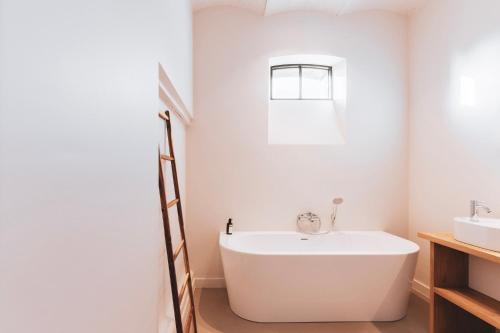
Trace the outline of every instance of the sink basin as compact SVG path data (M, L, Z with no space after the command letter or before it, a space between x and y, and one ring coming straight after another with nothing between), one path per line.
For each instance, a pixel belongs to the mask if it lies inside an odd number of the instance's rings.
M454 218L454 238L459 241L483 248L494 251L500 252L500 219L480 218L476 221L473 221L467 217Z

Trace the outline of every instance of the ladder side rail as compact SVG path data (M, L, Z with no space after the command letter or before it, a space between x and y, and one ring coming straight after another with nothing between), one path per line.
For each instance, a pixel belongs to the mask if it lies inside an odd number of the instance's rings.
M164 236L166 245L168 265L170 281L171 286L175 321L177 333L183 333L183 326L178 293L177 277L176 276L175 263L173 257L173 252L171 235L166 198L165 184L161 162L161 158L159 156L159 188L161 204L164 232Z
M180 227L180 231L182 240L184 240L184 249L185 267L186 273L189 273L188 280L188 291L190 296L191 302L191 308L193 312L193 324L195 333L197 333L197 328L196 317L194 307L194 295L192 283L190 265L186 239L184 227L184 223L182 206L180 198L180 193L178 181L178 174L177 172L175 155L173 146L172 133L171 123L170 118L170 114L167 110L166 114L168 119L166 122L167 124L167 129L169 152L173 160L171 163L172 175L174 179L174 189L176 198L180 200L177 203L178 220Z

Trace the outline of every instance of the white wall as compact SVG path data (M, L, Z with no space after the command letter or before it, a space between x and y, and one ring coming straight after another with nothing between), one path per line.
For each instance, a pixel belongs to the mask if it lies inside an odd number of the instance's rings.
M410 144L410 237L421 245L422 249L415 278L427 284L429 280L429 249L428 242L416 239L417 231L439 231L452 232L454 216L468 216L469 199L485 200L495 212L494 216L500 216L500 104L498 89L500 85L500 22L499 18L500 4L497 0L441 0L429 2L429 6L413 15L410 28L410 68L411 88L410 111L411 137ZM473 287L500 299L500 268L476 261L471 264L471 283ZM464 107L461 103L461 80L465 77L474 81L476 88L475 105Z
M98 333L157 332L163 280L163 246L157 185L157 145L162 136L158 116L158 61L162 62L188 106L191 102L191 14L189 1L169 0L126 0L118 2L109 0L64 1L1 0L0 17L0 264L0 331L20 333L42 332L46 333L89 332ZM176 141L183 147L183 129L176 130Z
M193 264L197 277L220 278L222 274L217 239L228 217L234 217L235 230L295 230L295 217L300 212L309 209L319 213L326 226L333 196L344 196L345 204L341 207L337 229L383 229L405 236L407 232L407 44L407 20L402 16L379 12L364 13L339 17L310 13L293 13L264 17L239 9L219 7L196 12L194 19L194 67L196 120L188 131L188 215ZM339 146L274 146L267 143L269 58L289 54L330 54L347 59L348 85L346 144Z
M164 65L168 75L187 108L187 111L193 115L193 53L192 22L191 0L162 0L163 7L160 13L164 14L161 22L160 39L164 42L167 49L161 54L162 58L162 64Z

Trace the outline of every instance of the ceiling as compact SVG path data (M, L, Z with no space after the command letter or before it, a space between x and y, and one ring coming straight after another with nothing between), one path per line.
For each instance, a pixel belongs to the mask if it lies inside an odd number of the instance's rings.
M216 6L233 6L249 10L264 15L270 15L293 11L302 11L307 10L327 12L336 15L346 14L359 11L370 10L384 10L404 14L422 6L429 0L192 0L193 10L196 11L204 8Z

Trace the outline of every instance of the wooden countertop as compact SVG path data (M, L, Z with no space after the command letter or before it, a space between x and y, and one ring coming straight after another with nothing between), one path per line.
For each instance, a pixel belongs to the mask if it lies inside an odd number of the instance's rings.
M475 246L455 240L451 233L437 233L419 232L418 237L422 238L441 245L449 247L458 251L466 253L495 263L500 264L500 252L496 252Z

